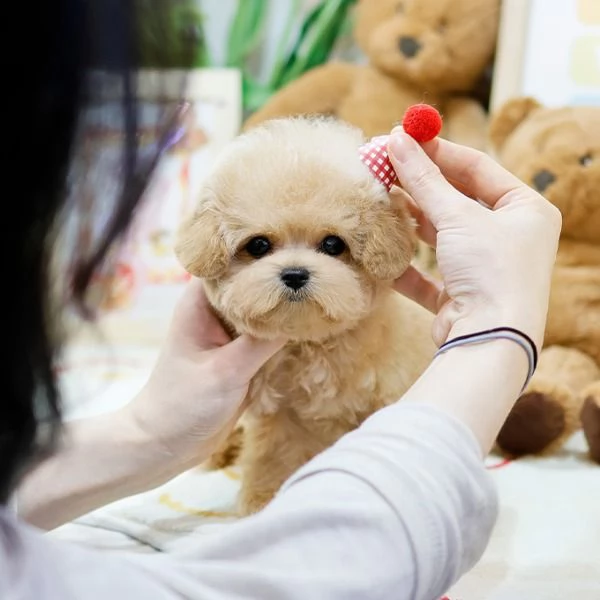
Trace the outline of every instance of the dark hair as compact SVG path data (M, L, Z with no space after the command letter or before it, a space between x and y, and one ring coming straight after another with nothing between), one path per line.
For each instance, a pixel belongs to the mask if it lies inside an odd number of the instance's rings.
M23 48L5 48L2 54L9 63L2 93L11 110L3 112L5 124L3 136L8 155L3 182L14 181L15 194L3 193L12 213L5 209L3 253L5 353L0 404L0 503L6 503L19 478L32 462L52 450L61 419L60 398L53 369L61 346L51 302L51 268L57 240L61 238L65 219L76 206L79 174L71 184L73 204L67 204L68 188L83 109L104 91L88 84L90 68L103 69L119 82L119 113L122 130L121 178L118 194L106 227L88 255L79 257L67 295L89 316L94 314L85 297L94 274L126 231L164 145L159 142L154 151L141 153L137 138L138 107L135 90L137 55L136 2L132 0L57 0L35 3L10 3L21 18L13 18L16 27L22 29L19 42L9 42ZM30 63L25 61L26 51L34 58ZM93 201L106 204L106 199L99 196Z

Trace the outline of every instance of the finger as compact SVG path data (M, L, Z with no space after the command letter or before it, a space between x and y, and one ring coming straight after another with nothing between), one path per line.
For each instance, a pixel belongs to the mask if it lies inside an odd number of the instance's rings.
M535 193L522 181L504 168L486 153L453 143L443 139L438 138L430 142L423 144L423 149L432 160L439 168L444 176L452 181L469 195L482 201L492 208L507 196L516 198L525 193L531 194Z
M429 220L406 191L402 188L394 186L390 191L390 198L393 206L400 206L408 210L416 225L416 232L419 238L429 246L434 248L436 244L437 232Z
M406 202L407 208L415 222L417 227L416 232L419 238L429 246L435 249L437 242L437 231L423 212L410 197Z
M445 173L444 173L442 169L442 174L448 182L460 192L465 195L471 197L472 199L476 199L471 193L466 186L457 181L453 179ZM441 138L436 138L430 142L425 143L421 144L421 146L431 158L431 154L430 153L432 148L436 147L435 142ZM401 125L394 128L391 133L392 134L404 133L404 129Z
M447 181L438 168L416 141L405 133L396 133L390 137L388 148L390 159L402 186L410 195L425 214L434 227L438 230L441 219L451 212L455 213L462 206L471 203Z
M411 264L401 277L394 282L394 289L410 299L415 301L426 309L435 314L437 313L439 299L443 290L441 284L428 276L424 274Z
M287 340L280 338L269 340L262 340L246 335L241 335L223 347L219 352L219 356L228 370L234 368L237 376L244 380L250 380L264 364L282 348L285 344Z
M171 323L170 332L171 339L181 346L185 346L195 349L203 350L226 345L231 339L219 319L215 314L208 300L201 280L193 277L188 283L175 309Z

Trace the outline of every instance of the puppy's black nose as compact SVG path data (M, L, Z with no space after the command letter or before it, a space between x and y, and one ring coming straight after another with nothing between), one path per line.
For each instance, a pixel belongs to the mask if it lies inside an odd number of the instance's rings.
M542 194L556 179L553 173L547 170L541 170L535 175L533 179L533 183L536 189Z
M305 286L308 281L309 281L310 275L309 271L305 268L299 267L289 267L282 270L280 276L281 279L286 286L294 290L298 290Z
M399 41L399 48L403 55L407 58L412 58L417 55L420 50L422 46L415 38L407 36L402 36Z

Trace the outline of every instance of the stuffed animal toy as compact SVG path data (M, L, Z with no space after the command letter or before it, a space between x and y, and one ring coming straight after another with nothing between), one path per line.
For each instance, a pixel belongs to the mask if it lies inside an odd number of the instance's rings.
M302 114L330 114L360 128L368 138L387 133L398 123L409 106L423 101L434 106L444 115L443 137L481 149L485 149L487 130L487 114L481 103L469 96L493 61L499 22L500 0L359 0L356 10L355 37L369 61L366 65L332 62L309 71L279 91L245 123L245 130L271 118Z
M393 290L393 281L409 267L415 244L414 226L403 197L387 193L393 181L383 142L374 141L365 146L361 131L335 119L320 118L274 119L239 136L222 154L205 182L197 210L182 227L176 252L184 268L203 280L208 300L233 335L248 333L257 337L285 337L289 343L262 368L250 384L248 408L242 418L242 429L237 429L223 451L211 462L218 467L237 456L243 475L238 509L241 516L256 512L269 502L289 476L306 462L354 428L377 409L398 400L429 363L436 349L431 337L432 315ZM439 124L429 127L412 129L415 135L434 136Z
M493 149L501 163L521 179L536 189L560 209L563 217L563 226L554 276L544 348L541 353L538 371L507 420L497 440L500 448L513 456L552 451L562 444L568 436L582 425L593 460L600 462L600 107L545 108L532 98L516 98L506 103L492 118L490 133Z

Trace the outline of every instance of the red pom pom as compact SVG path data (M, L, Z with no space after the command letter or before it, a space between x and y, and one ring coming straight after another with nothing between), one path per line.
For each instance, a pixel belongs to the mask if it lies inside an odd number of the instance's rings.
M417 104L408 108L403 118L402 124L405 132L415 139L419 143L427 142L433 139L440 133L442 126L442 118L439 112L432 106L425 104Z

